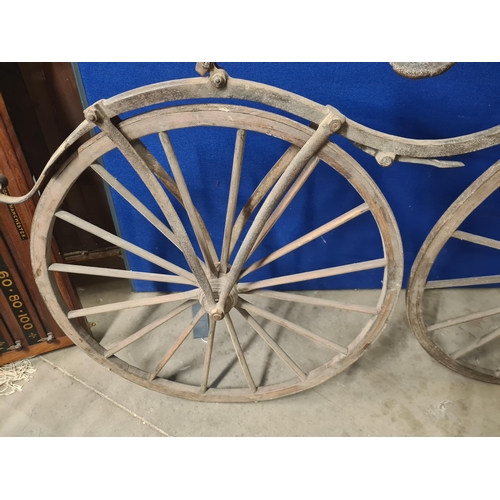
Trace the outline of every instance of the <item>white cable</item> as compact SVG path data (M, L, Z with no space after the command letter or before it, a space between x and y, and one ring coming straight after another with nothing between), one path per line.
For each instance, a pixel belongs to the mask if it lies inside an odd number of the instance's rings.
M28 381L33 378L30 374L34 373L36 370L32 365L30 359L26 359L11 363L10 363L0 367L0 396L7 396L17 392L22 392L22 385L13 383L20 381Z

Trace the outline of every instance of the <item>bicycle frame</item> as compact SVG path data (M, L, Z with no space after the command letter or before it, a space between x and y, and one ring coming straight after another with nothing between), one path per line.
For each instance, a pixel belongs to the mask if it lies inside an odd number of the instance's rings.
M436 159L474 152L500 144L500 125L475 133L446 139L432 140L418 140L400 137L373 130L345 117L341 112L330 106L325 106L282 89L253 81L230 78L223 69L215 69L209 78L203 77L169 81L150 85L129 91L99 102L109 118L136 109L163 103L194 99L235 99L260 103L308 119L311 123L319 124L332 110L345 121L336 133L348 139L365 152L374 156L379 164L385 167L389 166L395 161L430 164L437 167L455 167L464 165L458 162L444 162ZM79 139L96 127L90 120L84 120L52 155L31 191L24 196L12 197L0 193L0 203L18 204L27 200L42 187L52 172L52 167L66 150ZM223 85L217 86L213 80L223 76Z

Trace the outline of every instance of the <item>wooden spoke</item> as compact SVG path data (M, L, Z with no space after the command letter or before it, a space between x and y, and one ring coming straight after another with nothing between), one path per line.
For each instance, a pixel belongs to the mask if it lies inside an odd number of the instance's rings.
M496 284L500 283L500 275L494 275L490 276L476 277L442 280L436 281L430 281L426 283L425 289L439 289L461 287L479 285L492 284Z
M385 258L352 264L327 268L306 272L289 275L253 282L239 284L238 289L239 293L245 293L252 290L286 284L296 283L309 280L318 279L368 270L385 267L387 263Z
M438 323L436 323L427 327L427 331L430 332L456 325L495 315L500 314L500 307L498 307L475 313L466 315L453 319L446 320Z
M162 222L141 202L115 178L100 165L98 164L94 164L90 166L99 176L119 194L134 208L169 240L177 247L180 248L177 238L171 230Z
M248 312L253 313L261 317L269 320L292 331L309 339L319 344L327 347L343 354L348 354L348 348L347 348L329 340L287 320L254 305L240 298L237 305Z
M336 228L364 213L369 210L366 203L364 203L359 206L340 216L288 244L280 249L261 259L250 266L241 274L240 279L254 271L272 262L297 249Z
M313 388L352 365L377 338L394 309L402 282L402 250L396 222L380 190L357 162L329 140L331 135L350 126L336 109L268 87L237 90L246 101L255 102L256 92L269 94L267 102L280 102L297 120L273 112L220 101L231 98L236 79L221 91L200 78L138 88L115 98L102 100L85 110L86 131L96 126L101 132L83 144L42 192L33 223L32 256L35 280L54 320L88 355L128 381L170 396L215 403L271 400ZM343 294L319 294L273 292L274 287L254 288L241 297L253 302L287 300L291 308L268 313L238 300L238 294L262 278L248 276L240 291L242 270L266 254L247 260L265 226L284 198L289 199L319 158L332 170L332 183L336 176L360 200L357 205L367 203L376 223L372 228L383 244L386 268L366 272L385 277L378 285L377 299L368 306L343 303ZM126 251L133 244L149 259L148 251L184 269L185 276L154 266L155 273L95 267L99 264L68 261L51 265L50 255L54 225L67 223L55 218L76 184L91 168L96 172L138 217L146 230L158 231L159 239L167 238L182 252L189 266L150 248L140 239L113 240ZM215 248L200 213L196 209L197 199L174 139L175 130L231 131L234 142L229 168L223 220L218 221L221 229L220 248ZM100 303L68 306L61 280L71 278L73 273L119 280L132 279L181 284L182 292L141 294L136 297L110 297ZM256 182L251 199L243 199L243 180L249 144L243 145L244 133L266 138L260 159L272 156L275 144L285 154ZM156 312L120 333L111 328L99 338L93 337L81 320L102 313L136 315L132 313L148 306ZM325 312L345 309L355 320L346 338L327 326L316 327L298 314L297 306ZM141 185L125 182L122 171L106 170L93 162L114 151L124 156ZM157 159L147 147L149 140L162 137L164 147L168 141L168 133L178 159L171 170L162 148ZM260 378L252 363L260 359L258 349L254 354L248 341L254 342L279 368ZM319 265L288 272L317 271L313 274L279 278L293 283L280 288L300 288L292 282L330 274ZM355 256L328 266L354 263L333 271L331 275L365 268ZM209 315L206 343L193 340L193 333ZM341 222L323 220L329 224L293 242L297 245L307 244L307 240ZM302 366L302 357L295 354L287 342L303 344L308 366ZM213 279L206 261L208 255L220 275ZM90 220L107 231L98 234L111 238L116 232ZM269 257L267 262L292 249L288 246ZM203 310L193 314L190 307L201 302ZM224 342L229 342L229 367L223 362L228 353ZM293 202L275 224L281 225ZM122 115L119 107L127 106L131 114ZM202 252L194 235L206 244ZM144 356L144 345L155 358ZM182 371L188 364L200 370ZM313 173L301 190L315 177ZM187 183L189 193L180 188ZM356 318L360 312L370 316ZM154 265L137 257L149 267Z
M500 250L500 241L495 240L490 238L488 238L457 230L451 236L451 237L462 240L467 241L478 244L484 246Z
M288 355L276 342L262 327L248 312L241 308L237 308L238 311L250 325L282 360L298 375L301 380L306 380L307 374L300 369L300 368Z
M130 141L134 148L153 173L157 176L160 181L184 208L183 201L175 181L173 180L154 156L140 140ZM218 261L218 257L213 242L200 214L196 210L196 216L211 255L214 262Z
M246 235L227 275L226 283L220 293L216 310L223 311L227 299L231 291L238 280L244 264L247 260L261 231L281 198L309 161L314 158L319 151L323 149L336 127L342 123L331 109L326 117L322 120L317 129L304 144L300 150L290 163L263 203Z
M256 241L248 257L252 254L274 226L288 206L298 193L306 181L319 163L319 158L316 157L311 159L302 171L276 208L265 224Z
M230 254L231 254L247 222L254 211L278 179L284 172L288 166L300 149L297 146L291 145L269 171L252 194L238 216L233 228L231 238Z
M468 346L458 350L449 355L450 357L455 360L486 344L500 336L500 327L481 337Z
M139 140L135 140L130 143L141 158L148 167L158 178L161 182L180 204L183 206L183 201L175 182L165 170L161 164L143 143Z
M190 300L178 306L165 315L152 322L130 336L123 340L112 342L107 348L105 352L105 358L108 358L144 336L176 316L191 306L197 301L194 300Z
M112 141L124 156L139 176L143 182L152 194L178 240L182 251L202 290L210 307L215 308L215 303L213 293L208 279L198 259L184 227L170 200L154 174L143 159L124 135L116 127L107 116L106 112L101 103L94 104L92 114L97 117L98 126Z
M68 318L72 319L85 316L110 312L139 307L161 304L178 301L184 301L188 299L192 299L197 297L199 292L197 289L186 292L177 293L131 300L96 306L69 311Z
M63 272L67 273L106 277L148 281L191 285L192 286L197 284L192 279L188 279L174 275L169 275L123 270L77 265L55 263L49 266L49 271L56 272Z
M194 278L193 274L178 266L117 236L102 229L76 216L64 211L57 211L55 216L98 237L132 253L173 273L184 277L194 283L196 282Z
M172 357L189 335L197 324L202 318L206 314L205 310L201 308L185 329L160 362L157 366L154 372L149 375L149 380L154 380L158 374Z
M216 323L213 319L209 318L209 331L207 343L207 347L205 353L204 365L203 369L202 380L200 386L200 392L205 393L207 389L208 385L208 380L210 367L214 341L215 333Z
M210 254L207 241L202 228L199 223L198 213L193 203L186 183L169 137L166 132L161 132L159 136L162 145L176 181L177 186L190 221L205 261L211 273L214 277L218 274L215 267L215 263Z
M325 299L304 295L300 295L287 292L282 292L267 290L253 290L249 292L240 292L246 294L261 296L274 299L287 301L333 308L337 309L348 310L371 315L376 314L380 311L377 307L373 307L347 303L333 300Z
M236 138L231 179L226 216L221 257L221 271L225 273L227 270L227 266L229 259L230 248L232 232L233 227L239 189L245 141L246 139L246 130L238 130Z
M235 350L241 367L248 385L252 393L256 393L256 387L252 377L242 350L232 321L228 313L224 318Z

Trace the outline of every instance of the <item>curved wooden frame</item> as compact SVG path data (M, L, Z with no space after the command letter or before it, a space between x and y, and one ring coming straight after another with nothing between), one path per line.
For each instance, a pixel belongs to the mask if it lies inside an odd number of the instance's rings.
M329 108L298 95L275 87L255 82L228 77L225 87L216 88L207 77L201 77L163 82L138 88L99 102L109 118L134 110L157 104L193 99L237 99L267 105L303 118L318 125L329 113ZM398 156L413 160L417 158L425 159L454 156L488 148L500 144L500 125L479 132L458 137L438 140L419 140L404 138L376 131L347 118L339 111L335 109L335 113L345 121L337 133L367 150L392 155L393 159ZM46 183L58 159L76 141L94 128L94 124L86 120L65 140L49 160L32 190L24 196L10 197L0 193L0 202L14 204L25 202Z

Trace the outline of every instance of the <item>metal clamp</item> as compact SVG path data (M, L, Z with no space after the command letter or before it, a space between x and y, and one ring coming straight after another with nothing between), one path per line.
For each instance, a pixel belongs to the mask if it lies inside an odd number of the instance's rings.
M421 164L433 166L437 168L456 168L465 166L463 162L433 159L423 158L418 158L405 156L401 156L389 151L379 151L375 149L358 143L352 142L353 145L370 155L375 157L377 163L383 167L390 167L395 161L400 162Z

